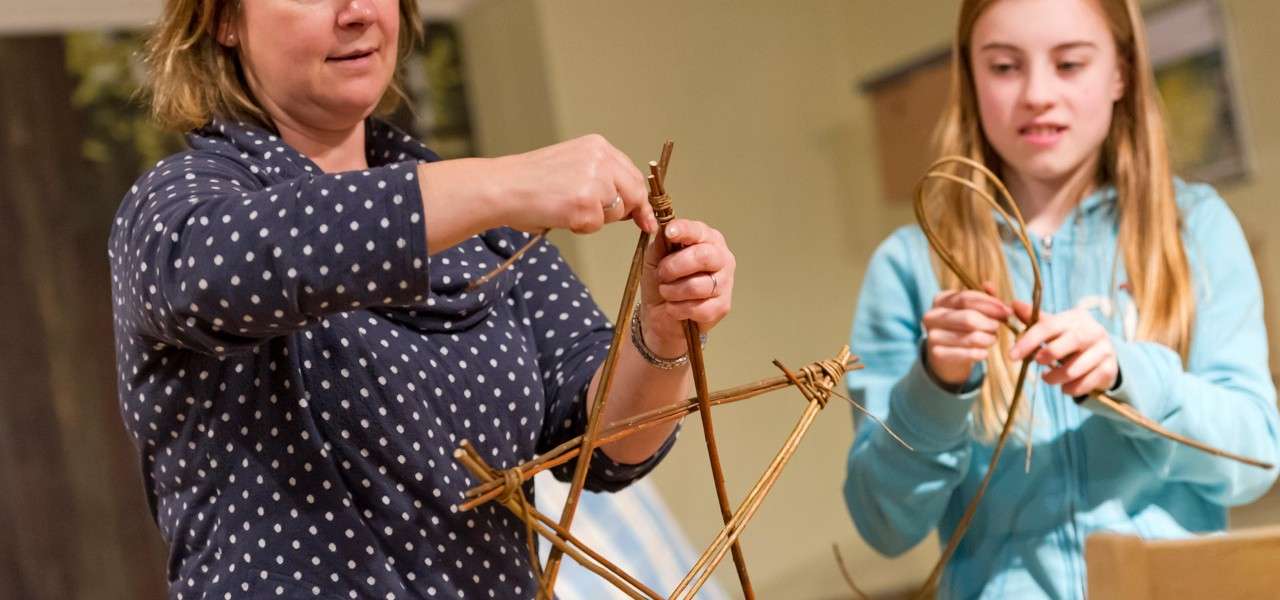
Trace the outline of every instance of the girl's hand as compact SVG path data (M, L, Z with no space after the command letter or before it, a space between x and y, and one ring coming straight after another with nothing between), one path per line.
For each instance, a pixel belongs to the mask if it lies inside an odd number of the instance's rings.
M1083 396L1092 392L1112 389L1116 384L1119 370L1115 349L1107 331L1085 309L1073 309L1057 314L1041 313L1039 321L1025 332L1010 350L1010 358L1015 361L1030 357L1040 364L1052 367L1043 377L1045 382L1060 386L1063 392L1072 396ZM1025 323L1030 320L1032 306L1027 303L1015 300L1013 307L1015 315Z

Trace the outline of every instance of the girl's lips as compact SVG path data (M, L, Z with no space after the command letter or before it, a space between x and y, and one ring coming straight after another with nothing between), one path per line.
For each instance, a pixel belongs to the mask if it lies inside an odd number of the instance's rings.
M1021 127L1018 131L1021 138L1033 146L1046 147L1055 145L1063 136L1067 128L1066 126L1047 124L1040 124Z

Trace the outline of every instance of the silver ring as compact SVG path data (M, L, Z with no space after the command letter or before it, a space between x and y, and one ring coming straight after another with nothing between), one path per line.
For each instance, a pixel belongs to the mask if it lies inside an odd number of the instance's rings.
M620 195L616 195L613 201L603 207L605 211L608 211L616 208L622 203L622 199Z
M708 273L711 279L713 286L711 291L709 295L711 297L715 296L716 292L718 288L718 282L714 274L715 273Z

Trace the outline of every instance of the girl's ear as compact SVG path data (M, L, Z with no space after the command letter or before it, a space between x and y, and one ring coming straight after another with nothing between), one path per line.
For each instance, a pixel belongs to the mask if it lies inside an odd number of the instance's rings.
M1123 61L1118 61L1116 66L1111 84L1111 94L1113 102L1117 102L1123 98L1125 94L1127 86L1126 75L1127 70Z

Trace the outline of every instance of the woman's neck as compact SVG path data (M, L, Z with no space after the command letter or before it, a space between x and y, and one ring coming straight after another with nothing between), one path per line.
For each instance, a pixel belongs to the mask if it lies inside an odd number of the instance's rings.
M1038 179L1024 176L1011 168L1007 168L1006 182L1025 221L1030 234L1042 238L1053 235L1064 223L1071 212L1088 193L1092 192L1096 184L1097 157L1088 161L1079 168L1059 178L1051 179Z
M331 130L303 127L279 118L275 124L282 139L295 149L313 161L326 173L331 173L367 169L368 165L365 143L365 123L362 119L352 127Z

